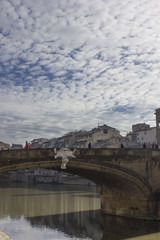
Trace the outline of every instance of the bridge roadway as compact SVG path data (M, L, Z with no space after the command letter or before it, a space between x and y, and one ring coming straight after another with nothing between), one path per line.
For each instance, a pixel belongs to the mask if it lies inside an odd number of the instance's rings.
M28 150L12 150L0 151L0 173L22 169L37 168L43 168L66 172L78 175L91 180L101 187L101 205L104 212L108 214L128 217L140 219L160 220L160 150L140 149L76 149L75 154L76 158L70 157L65 171L61 168L62 157L55 158L56 154L53 149L30 149Z

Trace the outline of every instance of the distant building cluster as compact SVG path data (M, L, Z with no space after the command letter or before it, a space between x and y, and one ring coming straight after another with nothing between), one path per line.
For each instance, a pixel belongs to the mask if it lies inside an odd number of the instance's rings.
M146 147L149 148L158 148L160 145L160 108L155 110L156 120L156 126L154 127L150 127L150 125L143 123L132 125L132 132L128 133L127 136L130 141L131 142L137 145L136 146L136 147L140 147L145 144Z
M160 144L160 108L155 111L156 119L156 126L152 127L145 123L139 123L132 126L132 131L125 136L126 137L122 136L118 130L105 124L94 128L88 131L84 130L77 131L68 133L63 136L56 138L49 139L43 138L34 139L30 143L30 148L60 148L64 147L73 148L118 148L122 147L129 148L140 148L144 146L144 143L146 148L157 148ZM12 144L11 149L21 149L24 147L20 144ZM0 143L0 148L9 148L9 146L4 143Z
M90 147L95 148L105 148L109 146L112 147L118 147L117 145L120 140L122 137L119 131L114 128L110 127L106 125L102 125L95 128L89 131L82 130L73 132L70 132L61 137L47 140L47 139L42 138L38 139L35 139L29 143L31 148L36 148L40 147L45 148L51 148L49 147L56 148L66 147L73 148L86 148Z

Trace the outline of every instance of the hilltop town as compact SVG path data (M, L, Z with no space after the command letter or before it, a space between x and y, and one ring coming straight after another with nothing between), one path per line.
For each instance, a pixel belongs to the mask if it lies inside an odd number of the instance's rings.
M160 144L160 129L159 125L160 121L160 108L155 111L156 118L155 123L155 127L150 127L150 125L145 123L139 123L132 126L132 131L126 134L126 136L122 136L118 130L105 124L100 126L100 125L88 131L84 130L77 131L68 133L63 136L56 138L49 139L43 138L33 139L30 143L30 148L59 148L63 147L76 148L89 148L87 147L96 148L117 148L121 147L130 148L141 148L145 144L145 148L152 148ZM11 149L20 149L24 147L20 144L14 144L14 143L10 146L0 141L0 148L6 149L10 148Z

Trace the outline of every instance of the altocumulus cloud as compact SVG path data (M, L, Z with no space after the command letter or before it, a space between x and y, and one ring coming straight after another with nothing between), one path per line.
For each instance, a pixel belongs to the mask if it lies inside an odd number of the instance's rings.
M159 107L160 73L159 51L160 47L160 33L159 22L160 2L156 0L132 0L61 0L16 0L1 0L0 5L0 133L0 140L8 142L22 142L38 137L56 137L77 129L88 129L104 123L117 128L124 134L131 129L131 125L140 122L146 122L155 126L154 109Z

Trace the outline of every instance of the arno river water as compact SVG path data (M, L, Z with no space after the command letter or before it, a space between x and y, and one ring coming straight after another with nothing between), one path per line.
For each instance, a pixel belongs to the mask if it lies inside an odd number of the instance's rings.
M96 240L120 240L124 239L137 240L160 240L160 222L144 221L108 216L101 213L100 206L100 198L99 189L95 187L69 186L59 186L43 184L32 185L16 184L8 184L0 183L0 230L7 234L12 240L53 240L57 239L66 240L70 239L77 240L87 240L91 239Z

